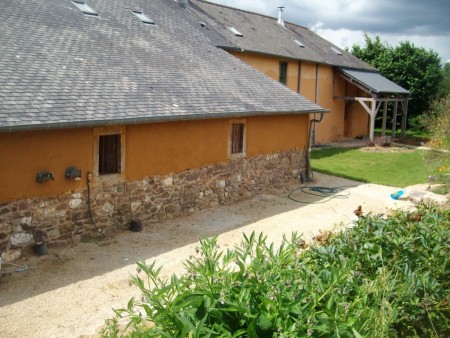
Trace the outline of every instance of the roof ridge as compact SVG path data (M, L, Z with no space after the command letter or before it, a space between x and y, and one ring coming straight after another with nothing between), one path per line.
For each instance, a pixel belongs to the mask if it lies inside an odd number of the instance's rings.
M234 7L216 3L211 1L205 0L193 0L195 1L204 3L216 6L233 10L250 14L256 15L267 18L277 20L276 16L272 16L256 12L254 12L247 10L241 9ZM283 22L288 23L294 25L301 28L308 29L309 31L309 27L304 26L284 20L286 21Z

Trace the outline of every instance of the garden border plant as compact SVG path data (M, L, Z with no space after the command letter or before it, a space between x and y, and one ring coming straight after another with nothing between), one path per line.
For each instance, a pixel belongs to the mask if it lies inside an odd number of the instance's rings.
M116 317L108 321L102 333L106 337L128 336L133 337L319 337L438 337L449 336L450 271L449 267L450 211L444 211L428 206L421 206L413 213L399 211L388 217L377 215L361 216L354 227L326 237L309 247L296 233L289 239L285 238L280 248L267 244L264 234L245 236L239 247L221 251L217 243L217 237L201 239L197 254L186 261L187 272L179 277L174 275L168 279L161 278L161 268L156 268L155 263L138 262L138 275L131 277L142 293L142 300L130 299L127 308L116 310ZM120 317L126 318L128 322L125 330L118 325ZM147 326L150 321L154 327Z

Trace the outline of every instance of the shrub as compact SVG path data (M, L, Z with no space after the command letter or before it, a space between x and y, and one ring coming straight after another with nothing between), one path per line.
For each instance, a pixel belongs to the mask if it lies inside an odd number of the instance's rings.
M115 337L122 335L134 337L325 337L429 337L449 335L449 270L450 212L423 206L413 213L398 212L387 218L370 215L361 217L354 228L320 239L326 245L316 244L308 248L300 237L294 234L277 249L267 244L264 234L245 236L240 246L224 252L219 249L216 237L201 240L198 254L186 261L187 273L167 279L160 278L161 269L152 264L138 263L139 274L132 279L142 292L142 301L131 299L126 308L116 310L117 317L109 321L102 336ZM121 331L118 327L119 317L127 317L129 331ZM153 327L146 325L150 321Z

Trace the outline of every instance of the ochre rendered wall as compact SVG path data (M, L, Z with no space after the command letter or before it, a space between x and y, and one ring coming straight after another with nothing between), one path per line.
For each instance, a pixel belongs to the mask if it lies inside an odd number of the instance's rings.
M359 102L355 101L347 102L346 113L346 127L345 136L348 137L366 136L369 132L369 115ZM356 87L350 84L347 84L346 92L345 96L353 97L358 96L366 96L366 93L360 90Z
M331 66L321 65L320 64L318 74L319 79L318 90L318 98L317 103L325 109L330 109L330 113L326 113L322 122L316 125L316 130L315 143L326 143L341 140L344 136L345 101L338 99L334 99L334 95L340 96L344 96L345 82L339 77L334 75L334 71Z
M86 171L92 170L94 139L91 129L72 129L64 130L0 133L0 202L15 199L38 196L50 196L78 189L84 186ZM77 181L64 179L65 169L70 166L76 166L82 170L83 180ZM54 173L55 180L44 183L36 183L36 174L40 171L49 171Z
M133 180L158 175L162 175L201 167L213 163L227 161L229 125L227 119L214 120L188 121L135 125L127 127L126 172L126 179Z
M264 154L295 149L302 149L306 147L308 131L308 115L297 115L277 117L256 117L247 119L247 156L251 157L260 154Z
M355 105L346 107L344 100L338 99L334 99L334 96L345 96L345 80L334 74L333 67L312 62L304 61L291 60L252 53L232 51L231 54L278 82L279 76L279 62L282 61L288 62L288 68L287 87L296 92L298 92L313 102L317 103L324 108L331 109L329 113L324 115L324 120L320 123L316 124L315 143L326 143L340 140L345 137L351 137L367 135L368 131L368 118L362 108ZM317 94L316 91L316 68L318 65L318 75ZM300 75L301 73L300 83L298 82L299 70L299 63L301 68ZM314 118L313 113L310 118Z
M240 52L233 51L231 54L243 61L274 80L279 81L279 65L280 61L286 62L288 63L287 72L287 82L286 86L293 91L298 92L298 61L280 58L269 56L264 56L252 53L244 52Z
M163 175L202 167L214 163L226 162L228 158L228 148L230 123L237 121L246 123L246 151L247 157L293 149L300 149L306 147L308 116L304 115L286 115L282 116L252 117L248 118L174 122L131 126L127 127L126 171L125 175L128 180L133 180L156 175Z
M300 89L300 93L311 101L315 103L316 95L316 63L304 62L304 60L301 64L301 76Z
M0 202L30 197L53 196L79 190L86 187L86 171L94 171L97 139L99 134L121 131L123 137L125 158L123 175L103 175L100 180L94 173L93 184L101 183L105 177L109 183L126 180L130 181L157 175L165 175L227 161L230 124L235 119L185 121L99 128L92 128L6 133L0 133ZM263 154L304 148L307 140L307 115L286 115L281 116L241 118L237 121L245 121L247 128L246 133L247 157ZM70 166L74 166L82 170L82 179L78 181L64 179L65 169ZM54 173L55 180L44 183L36 183L36 172L49 170Z

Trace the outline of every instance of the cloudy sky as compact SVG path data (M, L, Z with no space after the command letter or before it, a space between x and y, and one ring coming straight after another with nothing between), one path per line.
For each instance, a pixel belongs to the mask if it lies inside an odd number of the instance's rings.
M443 63L450 62L450 0L208 0L213 2L276 17L278 13L277 6L285 6L283 19L309 28L328 40L342 48L350 47L354 44L364 45L364 33L368 33L372 37L379 35L382 41L396 47L401 41L410 41L417 47L422 47L436 51L439 55Z

